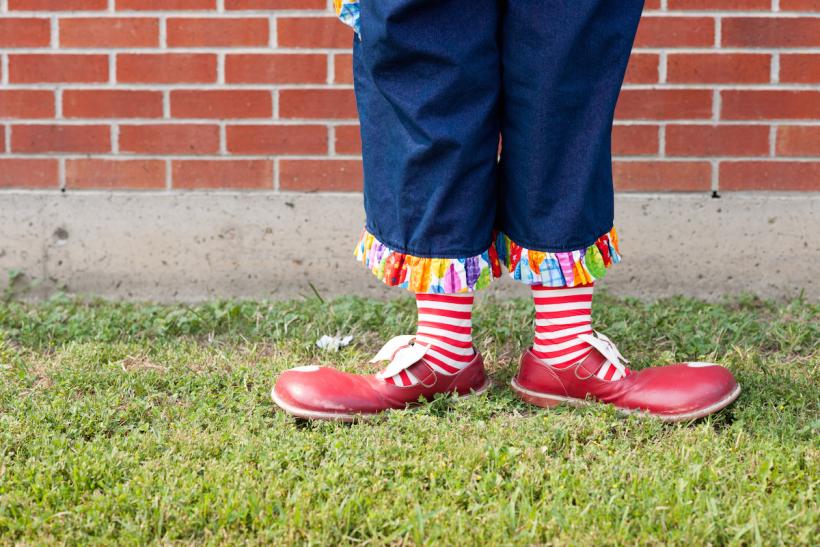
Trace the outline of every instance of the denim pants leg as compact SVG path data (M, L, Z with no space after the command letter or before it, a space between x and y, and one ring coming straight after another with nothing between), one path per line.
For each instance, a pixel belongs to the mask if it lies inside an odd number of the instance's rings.
M524 283L554 286L573 286L598 280L619 257L614 228L610 141L613 114L640 15L643 0L361 0L356 4L359 33L354 41L354 73L363 144L366 226L356 254L382 281L418 292L464 292L483 288L504 269ZM499 135L504 143L498 161Z

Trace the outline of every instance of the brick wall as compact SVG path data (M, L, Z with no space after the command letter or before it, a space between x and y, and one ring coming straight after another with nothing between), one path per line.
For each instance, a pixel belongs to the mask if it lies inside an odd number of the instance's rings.
M349 49L352 32L332 17L329 0L0 0L0 188L79 189L267 189L275 191L358 190L362 184ZM616 184L620 190L649 191L820 190L820 0L648 0L618 110L614 138Z

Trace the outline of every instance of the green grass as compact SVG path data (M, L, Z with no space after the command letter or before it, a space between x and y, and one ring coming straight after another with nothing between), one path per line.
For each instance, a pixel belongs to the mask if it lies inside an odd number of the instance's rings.
M348 370L373 371L372 365L361 365L389 336L413 332L414 306L409 298L382 304L351 298L328 302L215 302L192 307L78 301L60 297L43 304L0 303L0 543L59 543L457 544L818 544L818 511L820 407L818 368L820 361L820 307L801 300L779 305L748 298L713 305L679 297L651 303L613 299L602 294L595 299L596 326L615 340L635 368L676 359L718 360L731 368L745 390L736 403L716 416L691 424L669 425L617 415L608 408L540 410L518 401L507 387L518 354L530 337L531 303L484 301L476 309L476 339L497 385L486 397L461 400L446 397L411 412L393 412L374 424L299 423L273 408L268 394L278 372L303 363L337 364ZM318 351L314 342L322 333L353 333L355 344L335 355Z

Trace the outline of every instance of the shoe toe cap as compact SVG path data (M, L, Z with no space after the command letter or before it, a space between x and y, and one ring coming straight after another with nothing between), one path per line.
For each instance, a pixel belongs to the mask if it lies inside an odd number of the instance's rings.
M638 406L647 408L662 414L696 413L717 406L716 410L736 393L738 385L732 373L724 367L713 363L691 362L672 365L655 369L642 377L641 402Z
M310 365L298 367L287 370L280 375L273 389L274 398L287 405L306 410L321 411L333 410L333 393L337 390L330 390L331 385L329 377L334 371L322 367Z
M681 363L686 367L687 376L693 385L693 391L701 393L705 397L710 397L720 398L732 392L738 384L730 371L724 367L714 363L698 362Z
M272 395L275 402L287 410L297 410L326 413L370 412L376 407L377 398L363 377L328 368L311 365L289 369L282 373L274 386Z

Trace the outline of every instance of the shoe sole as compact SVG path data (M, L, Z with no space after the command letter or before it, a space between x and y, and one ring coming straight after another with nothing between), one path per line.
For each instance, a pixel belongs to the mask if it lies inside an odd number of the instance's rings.
M353 422L373 420L381 416L384 411L373 413L343 413L318 411L306 409L293 405L282 400L276 393L274 388L271 392L271 397L274 403L287 413L295 417L304 419L346 422ZM456 395L456 398L462 399L468 397L482 395L488 391L492 386L492 382L488 377L484 384L477 390L472 390L468 393L463 395ZM416 404L410 405L404 410L420 407L421 405ZM387 409L390 410L403 410L401 409Z
M736 400L742 390L738 384L733 391L721 400L705 408L690 412L673 414L660 414L644 410L632 409L627 409L615 407L618 413L634 415L639 417L657 419L667 423L671 423L695 420L712 414L724 408ZM511 387L522 400L543 408L553 408L563 403L574 407L582 407L606 404L593 400L551 395L526 389L518 384L514 377L511 381Z

